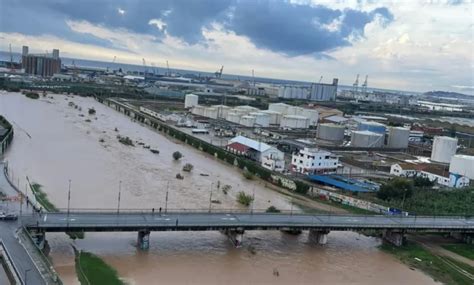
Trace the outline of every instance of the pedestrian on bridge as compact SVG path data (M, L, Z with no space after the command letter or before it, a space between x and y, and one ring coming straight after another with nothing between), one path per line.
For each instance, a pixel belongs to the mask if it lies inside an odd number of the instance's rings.
M155 209L156 208L152 208L152 213L154 216Z

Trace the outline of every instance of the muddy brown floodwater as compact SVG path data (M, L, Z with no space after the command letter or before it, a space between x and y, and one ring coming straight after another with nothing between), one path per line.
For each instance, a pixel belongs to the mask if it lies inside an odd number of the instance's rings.
M196 150L171 140L90 98L59 95L33 100L20 94L2 92L0 96L0 113L12 123L15 129L14 141L6 156L16 181L24 188L26 175L33 181L40 183L52 202L60 208L67 207L68 179L72 181L71 208L116 208L120 181L121 185L121 208L157 209L165 206L166 190L169 192L168 208L207 209L212 188L212 199L218 199L222 204L212 204L213 209L243 209L235 200L237 192L242 190L255 195L255 209L265 209L271 205L281 209L291 209L289 197L268 189L261 183L245 180L238 170ZM244 248L234 249L224 236L217 232L152 232L150 242L150 250L144 253L135 248L136 233L86 233L86 239L73 242L63 234L48 233L47 238L52 248L51 254L56 268L66 284L79 284L76 277L71 243L84 250L93 252L117 269L120 276L130 284L369 284L436 284L431 278L420 272L412 270L378 249L380 240L349 232L331 232L327 246L317 246L309 243L306 233L296 236L270 231L255 231L244 234ZM184 180L177 180L175 176L187 162L194 164L192 173L184 173ZM117 140L116 135L128 136L135 141L136 147L122 145ZM233 186L227 196L216 187L218 182ZM178 150L185 155L180 162L173 161L171 153ZM143 143L161 151L157 156L136 143ZM92 106L96 111L95 116L87 113ZM79 106L81 110L69 106L69 101ZM200 176L203 172L210 176Z

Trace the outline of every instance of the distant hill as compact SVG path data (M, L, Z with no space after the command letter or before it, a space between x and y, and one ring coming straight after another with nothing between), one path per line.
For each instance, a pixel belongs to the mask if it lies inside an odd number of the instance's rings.
M426 96L437 97L443 97L461 99L473 99L474 97L474 96L460 93L443 91L429 91L422 94Z

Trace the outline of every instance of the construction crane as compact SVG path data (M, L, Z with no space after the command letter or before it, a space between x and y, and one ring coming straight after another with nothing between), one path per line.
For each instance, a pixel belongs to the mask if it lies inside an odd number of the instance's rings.
M363 88L361 90L364 95L367 93L368 75L366 75L365 79L361 87Z
M361 75L357 74L356 80L353 85L353 91L356 92L358 91L359 81L359 76Z
M10 60L10 68L12 72L14 70L13 63L13 56L12 51L11 44L9 44L9 48Z
M221 70L216 71L215 73L215 77L217 78L221 78L224 66L222 65L220 69Z
M73 60L72 63L72 65L74 69L73 68L73 73L74 77L77 77L78 72L75 62L75 60Z
M318 83L322 83L321 82L323 78L323 76L321 76Z
M166 60L167 72L167 76L171 76L171 74L169 66L168 60Z

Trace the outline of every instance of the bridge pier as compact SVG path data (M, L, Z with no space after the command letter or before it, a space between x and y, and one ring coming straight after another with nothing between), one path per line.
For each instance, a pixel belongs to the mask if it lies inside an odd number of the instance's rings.
M137 241L137 245L139 249L144 250L148 250L149 248L150 231L148 230L140 230L138 233Z
M225 234L236 248L238 248L242 246L243 237L244 233L244 230L240 228L235 228L237 229L227 229L221 230L221 233Z
M406 241L406 238L403 231L385 230L383 233L383 240L389 243L398 247L402 246Z
M314 243L321 245L323 245L327 244L327 237L329 233L329 230L324 230L310 229L309 232L309 240Z

